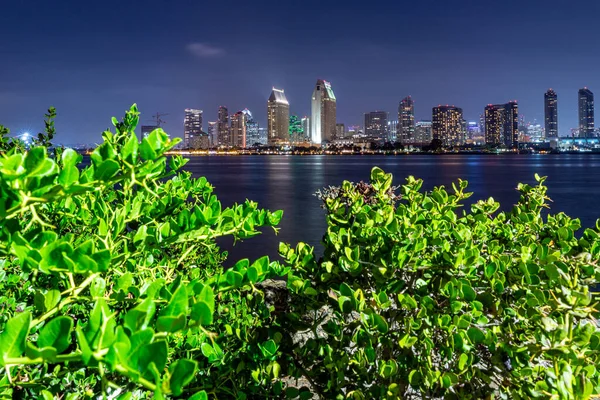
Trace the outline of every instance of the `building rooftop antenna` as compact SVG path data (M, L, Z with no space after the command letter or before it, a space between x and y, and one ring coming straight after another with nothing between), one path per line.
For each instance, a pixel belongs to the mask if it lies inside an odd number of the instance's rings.
M156 127L160 127L161 125L162 124L167 122L160 117L165 116L170 115L167 113L162 113L156 112L152 117L153 122Z

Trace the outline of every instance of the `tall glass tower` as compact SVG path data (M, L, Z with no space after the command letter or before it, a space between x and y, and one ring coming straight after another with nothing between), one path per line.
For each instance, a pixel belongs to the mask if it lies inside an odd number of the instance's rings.
M579 90L578 94L579 116L579 137L584 138L590 138L594 136L594 96L592 92L586 87Z
M553 89L549 89L544 95L545 122L545 137L549 139L558 138L558 117L557 94Z
M330 83L324 80L318 79L312 96L311 109L311 141L316 144L320 144L324 141L328 142L334 139L336 135L336 99Z

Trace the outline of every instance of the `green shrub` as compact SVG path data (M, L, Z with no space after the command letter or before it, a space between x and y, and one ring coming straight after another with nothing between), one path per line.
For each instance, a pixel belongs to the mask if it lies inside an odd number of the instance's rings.
M543 218L541 213L547 206L545 179L536 176L537 186L519 185L520 200L510 213L498 212L499 204L492 199L475 202L468 213L460 207L471 194L465 192L468 183L459 180L452 193L440 186L429 193L420 192L422 181L409 177L397 197L392 186L392 176L374 167L370 184L344 182L342 186L321 193L327 213L328 228L324 238L325 256L317 261L310 247L300 243L295 249L283 244L281 251L292 269L288 281L293 301L283 323L289 331L305 332L306 340L296 342L290 354L296 362L295 375L305 374L322 398L444 398L479 399L494 396L516 399L543 398L584 399L600 392L599 364L600 332L595 318L598 298L588 288L600 281L600 223L578 235L580 222L561 213Z
M206 400L208 396L240 398L268 393L279 369L271 354L261 349L274 347L279 334L269 325L270 311L255 284L271 277L283 275L285 271L265 257L250 263L245 259L226 272L222 268L223 255L214 240L227 234L243 240L257 235L261 226L277 226L283 213L261 210L251 201L223 209L206 178L192 179L190 173L180 171L186 161L179 156L168 158L164 154L178 143L158 128L139 144L135 134L138 112L134 105L122 122L112 119L117 132L103 132L104 142L91 153L91 165L80 170L81 156L72 150L56 150L56 156L49 156L46 149L53 134L52 112L47 118L47 135L40 134L37 145L26 152L22 143L6 139L7 130L2 130L2 155L0 159L0 368L0 398L77 398L109 395L113 398L146 398L149 390L157 399L167 395Z

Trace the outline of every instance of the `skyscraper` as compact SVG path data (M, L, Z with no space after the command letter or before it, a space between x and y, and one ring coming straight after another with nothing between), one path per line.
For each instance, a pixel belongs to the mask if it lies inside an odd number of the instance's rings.
M336 126L336 135L335 135L337 139L341 139L345 137L346 135L346 133L345 124L341 123L337 123Z
M579 137L586 138L590 138L594 136L594 96L592 92L586 87L579 90L578 94L579 100Z
M311 128L310 119L307 115L301 119L304 135L304 141L310 141L311 139Z
M489 105L485 107L485 138L486 144L493 145L503 145L510 149L518 146L519 125L518 114L518 105L516 101L513 101L505 104Z
M549 139L558 138L558 117L557 94L553 89L549 89L544 95L545 122L545 136Z
M375 112L364 113L364 132L366 136L373 138L377 138L384 139L387 137L388 113L383 111L373 111Z
M190 148L192 143L196 137L200 136L202 132L202 110L194 109L185 109L184 126L184 148Z
M321 79L318 79L312 96L311 109L311 141L316 144L319 144L323 141L331 141L336 136L336 99L330 83Z
M415 135L414 142L423 145L429 144L432 139L432 121L418 121L415 125Z
M216 121L209 121L208 124L207 133L208 131L209 145L211 147L217 147L218 145L218 122Z
M414 140L415 130L414 107L414 103L410 95L401 101L399 105L398 113L398 117L397 140L403 144L410 143Z
M229 124L229 120L228 109L224 106L220 106L218 112L217 130L218 134L218 146L225 146L227 147L231 145L231 141Z
M231 146L239 148L246 148L246 115L243 111L239 111L233 115L232 114L231 121L230 133L231 137Z
M304 141L304 133L302 123L300 118L294 114L289 117L289 142L294 144L299 143Z
M440 106L432 108L432 133L433 139L439 139L444 146L452 146L464 144L464 126L463 113L462 109L454 106Z
M260 137L259 126L259 122L255 121L251 113L247 108L241 111L246 115L246 147L249 147L261 142Z
M267 104L268 132L268 140L270 146L289 141L289 104L283 90L273 88Z

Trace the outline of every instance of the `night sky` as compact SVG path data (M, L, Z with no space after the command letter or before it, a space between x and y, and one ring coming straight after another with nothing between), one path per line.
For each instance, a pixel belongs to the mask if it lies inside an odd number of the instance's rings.
M153 112L167 113L165 129L172 135L182 136L184 108L204 109L204 131L208 121L216 119L218 105L226 105L233 112L248 106L263 127L266 122L266 102L272 86L284 88L294 115L310 114L310 99L317 77L331 81L338 101L338 121L350 125L362 123L363 112L381 110L396 114L398 101L408 94L414 96L416 119L431 119L431 106L450 103L462 107L468 120L478 119L487 103L501 103L516 99L526 120L543 123L543 93L552 86L559 95L559 128L561 136L577 125L577 90L586 85L600 97L599 2L595 0L411 1L334 1L290 0L266 1L148 0L142 1L15 1L3 0L0 15L0 124L10 127L13 133L41 131L44 111L50 106L57 107L58 142L67 143L97 142L101 131L110 126L110 116L120 116L135 101L142 112L142 122L150 124Z

